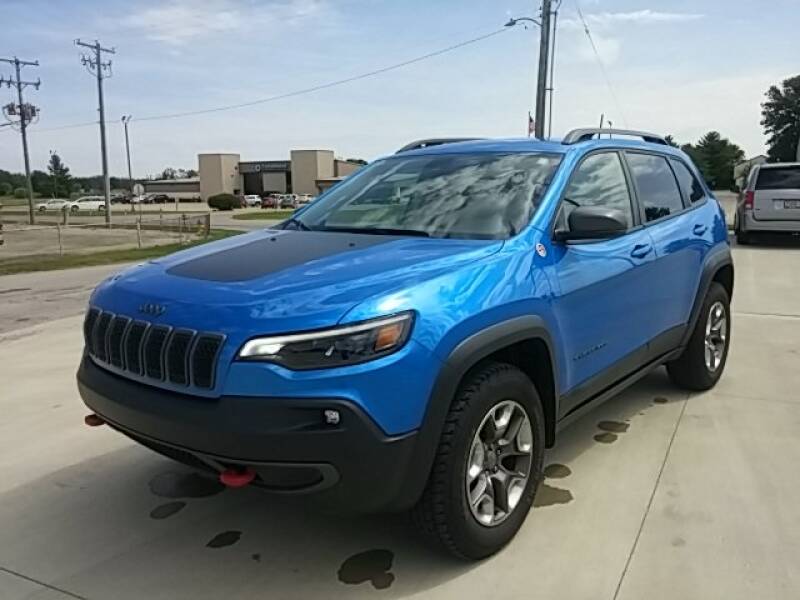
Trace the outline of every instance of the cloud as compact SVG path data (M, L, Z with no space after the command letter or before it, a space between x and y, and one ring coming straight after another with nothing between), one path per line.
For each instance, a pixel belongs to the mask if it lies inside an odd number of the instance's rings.
M651 24L674 23L693 21L704 18L704 15L696 13L687 13L665 12L644 9L635 11L623 12L611 12L585 13L584 17L590 27L607 28L620 24ZM563 27L574 29L583 29L583 25L577 15L573 17L567 18L562 21Z
M201 2L190 0L171 0L166 2L151 4L135 11L122 19L122 26L136 30L149 39L173 46L181 46L193 41L216 34L251 31L295 19L313 16L321 11L322 0L278 0L270 2L255 3L244 0L208 0Z

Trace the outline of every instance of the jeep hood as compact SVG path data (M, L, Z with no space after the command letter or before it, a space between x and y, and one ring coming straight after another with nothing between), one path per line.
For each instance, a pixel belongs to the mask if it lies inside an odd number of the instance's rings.
M204 331L223 331L234 337L245 337L258 333L274 333L327 327L340 321L350 309L366 299L405 289L496 253L503 245L503 241L461 240L325 232L279 231L262 230L194 248L130 268L102 283L93 294L92 303L116 313ZM160 305L164 312L155 318L141 312L145 305Z

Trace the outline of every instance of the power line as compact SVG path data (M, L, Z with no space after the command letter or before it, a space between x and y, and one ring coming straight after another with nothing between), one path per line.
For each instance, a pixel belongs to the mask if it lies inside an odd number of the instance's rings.
M22 142L26 180L26 188L29 211L29 221L32 226L35 222L29 153L27 138L27 128L31 121L37 117L39 110L36 106L24 102L23 91L26 87L31 86L38 90L41 83L39 78L36 82L21 80L21 68L28 66L39 66L38 61L27 61L21 60L15 56L13 59L5 58L0 58L0 62L8 63L15 66L15 78L7 78L0 77L0 86L6 84L9 88L14 87L17 91L17 104L11 103L3 107L3 112L11 125L19 124Z
M111 61L102 62L102 53L115 54L114 48L103 48L97 40L92 44L77 39L74 44L93 50L93 56L81 55L81 63L91 75L96 77L98 97L102 168L104 185L105 209L105 221L110 227L111 221L110 190L110 182L108 168L103 89L103 79L111 76Z
M134 118L135 121L151 121L171 119L213 113L244 108L308 94L358 81L389 72L427 60L485 40L505 32L506 28L504 28L442 48L414 58L353 76L285 93L242 103L226 105L210 108ZM51 131L97 125L95 121L38 129L39 132Z
M578 0L575 0L576 8L580 19L583 25L585 33L589 41L595 57L597 61L606 84L618 111L619 111L626 128L628 128L628 125L624 110L615 92L604 63L601 58L587 22L583 14Z

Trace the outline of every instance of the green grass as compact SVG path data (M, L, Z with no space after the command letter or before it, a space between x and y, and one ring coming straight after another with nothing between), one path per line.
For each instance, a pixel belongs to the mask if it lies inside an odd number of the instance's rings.
M160 257L181 250L243 233L240 231L217 229L212 231L208 237L198 241L182 245L176 243L139 249L120 249L100 251L91 254L69 255L60 256L56 254L17 257L0 260L0 275L66 269L71 268L140 261Z
M235 220L283 220L291 217L295 210L264 210L257 212L248 212L235 214L231 217Z

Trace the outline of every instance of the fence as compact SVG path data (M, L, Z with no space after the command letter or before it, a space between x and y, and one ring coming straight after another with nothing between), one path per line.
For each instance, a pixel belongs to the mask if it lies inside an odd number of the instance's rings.
M33 226L3 219L0 210L0 260L25 256L48 255L88 254L106 250L142 248L172 244L187 244L208 236L210 229L210 213L188 214L115 215L114 223L109 227L101 217L89 223L70 223L70 216L66 213L43 217Z

